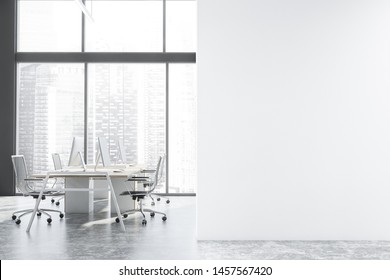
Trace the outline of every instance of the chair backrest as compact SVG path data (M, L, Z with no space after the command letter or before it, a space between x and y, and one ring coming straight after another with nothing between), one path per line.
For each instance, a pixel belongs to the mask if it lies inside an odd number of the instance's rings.
M149 192L153 192L155 188L158 184L160 179L161 179L161 174L162 174L161 170L163 166L162 167L163 160L163 158L164 157L160 156L157 164L156 171L154 175L154 179L153 184Z
M19 191L24 194L27 194L33 190L28 184L27 181L24 180L28 178L28 172L25 160L23 155L12 155L11 157L15 174L16 176L16 186Z
M162 157L161 164L159 170L158 178L156 179L158 179L157 184L159 184L163 176L164 169L166 160L166 154L163 154Z
M155 178L157 180L156 187L159 185L164 174L164 170L166 158L167 158L166 154L163 154L161 157L161 162L159 170L158 169L157 179Z
M53 153L52 156L53 161L54 165L54 169L56 170L60 170L63 169L61 159L59 154L57 153Z

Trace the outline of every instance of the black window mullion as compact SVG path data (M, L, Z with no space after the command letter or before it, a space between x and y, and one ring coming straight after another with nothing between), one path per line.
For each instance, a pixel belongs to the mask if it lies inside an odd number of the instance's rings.
M166 186L165 191L167 195L169 192L169 63L166 63L166 89L166 111L165 109L166 117L166 152L165 150L166 156L165 161L166 181Z
M165 193L168 194L169 192L169 65L170 64L166 63L166 67L165 74L166 78L165 85L166 94L165 123L166 124L165 131L166 129L165 140L166 144L165 151L165 156L166 154L165 161ZM166 0L163 0L163 53L166 53Z

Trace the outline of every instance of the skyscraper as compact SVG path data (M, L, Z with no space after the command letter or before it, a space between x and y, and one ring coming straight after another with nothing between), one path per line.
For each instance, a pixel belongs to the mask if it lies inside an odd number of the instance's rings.
M20 85L18 99L18 126L17 131L18 135L17 152L25 156L26 162L30 171L45 171L53 167L52 163L51 154L55 152L61 154L64 161L68 159L73 136L83 136L84 125L83 122L83 69L80 64L26 64L28 65L21 64L19 69L21 82Z

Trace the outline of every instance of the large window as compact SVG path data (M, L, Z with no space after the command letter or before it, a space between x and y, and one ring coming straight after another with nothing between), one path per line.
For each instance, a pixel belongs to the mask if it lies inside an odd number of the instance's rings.
M81 28L82 16L81 12L75 5L74 1L51 1L43 0L39 1L27 0L20 0L18 3L18 51L27 52L57 52L61 51L76 52L81 52Z
M123 140L126 151L126 157L129 162L145 164L149 168L155 167L157 156L165 153L166 139L165 117L166 113L165 74L165 65L161 64L91 64L88 69L88 79L89 83L88 92L88 136L89 162L95 162L96 138L103 136L109 141L110 154L114 159L118 153L118 139Z
M167 43L167 51L178 52L194 52L196 49L196 31L196 1L167 1L166 6L167 24L167 33L166 37Z
M118 0L120 1L110 0L104 1L88 0L86 3L94 21L86 20L86 51L99 51L110 52L114 51L127 52L161 52L163 49L163 1L159 0L153 1L128 1Z
M46 171L53 168L51 154L56 152L61 154L65 158L69 158L70 146L73 136L83 136L84 130L84 101L83 97L84 81L83 75L84 71L84 64L50 64L28 63L20 63L18 66L18 95L17 110L18 114L17 123L17 153L24 155L30 171Z
M190 0L85 0L84 2L90 16L86 16L74 0L18 0L18 52L16 56L18 67L17 102L17 153L25 155L30 172L40 172L52 168L51 153L60 153L64 165L68 160L73 136L85 137L85 158L90 165L96 162L97 138L103 136L108 140L112 162L118 161L118 140L123 141L128 162L141 163L148 167L154 167L160 155L167 154L167 160L163 183L159 191L171 193L196 193L196 66L195 62L196 40L196 1Z
M170 96L169 101L169 144L170 166L169 179L171 192L183 192L190 193L195 192L197 183L197 156L196 147L197 143L196 122L197 117L196 113L197 109L196 94L196 69L194 64L178 64L176 65L170 65L169 86L170 84L169 93Z

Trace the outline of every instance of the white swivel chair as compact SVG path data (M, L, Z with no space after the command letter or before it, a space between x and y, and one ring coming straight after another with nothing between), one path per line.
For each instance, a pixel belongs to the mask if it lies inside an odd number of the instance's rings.
M155 204L155 200L153 196L157 196L157 201L160 201L162 197L166 199L166 203L168 204L170 203L170 199L165 196L164 194L153 192L154 193L149 193L149 195L147 195L151 198L152 202L151 205L154 206ZM153 174L157 171L155 170L142 170L142 172L139 172L145 175L147 174ZM150 181L144 183L144 187L150 187L153 182L152 178L150 178ZM162 166L165 166L166 156L167 155L163 154L162 159ZM163 168L160 168L160 173L159 175L161 179L163 175ZM148 178L150 177L146 177L144 178ZM158 186L159 185L155 186L158 187Z
M133 182L148 183L149 187L142 191L134 191L136 190L122 192L120 195L130 195L133 200L137 200L139 208L134 209L121 213L123 218L127 218L128 214L139 212L143 215L142 225L146 225L147 223L144 212L150 213L150 216L153 217L157 214L163 215L162 220L165 221L168 219L165 213L143 208L143 199L151 193L152 193L157 185L161 179L163 172L162 173L163 165L163 159L160 155L158 162L157 167L152 180L150 178L137 176L133 176L128 179L129 182ZM116 218L116 222L119 222L119 218Z
M16 177L16 186L19 191L25 196L31 196L35 199L39 198L40 189L33 186L38 183L41 183L45 180L38 178L33 178L29 176L27 168L25 161L24 156L20 155L11 155L14 170ZM59 213L59 217L63 219L64 215L60 210L47 209L39 208L37 214L39 216L44 215L48 216L47 221L49 224L52 222L51 215L47 212L54 212ZM20 224L21 222L20 218L25 215L33 212L35 209L23 209L25 210L20 210L13 213L12 218L16 224ZM56 191L51 191L50 188L43 192L42 200L49 196L62 196L63 193Z
M60 155L57 153L53 153L52 156L54 167L55 170L61 170L63 169ZM60 201L64 199L64 196L59 197L56 202L54 198L51 199L51 203L55 203L58 207L60 205ZM56 179L55 185L56 184L63 185L64 183L63 179Z

